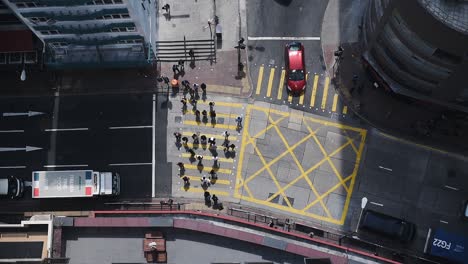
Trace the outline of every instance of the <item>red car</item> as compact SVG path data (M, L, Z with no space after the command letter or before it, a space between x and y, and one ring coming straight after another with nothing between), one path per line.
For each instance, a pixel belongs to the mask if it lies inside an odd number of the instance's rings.
M287 87L289 91L294 93L298 93L302 92L305 88L306 84L305 63L304 46L299 42L292 42L287 44L285 49L285 53L286 73Z

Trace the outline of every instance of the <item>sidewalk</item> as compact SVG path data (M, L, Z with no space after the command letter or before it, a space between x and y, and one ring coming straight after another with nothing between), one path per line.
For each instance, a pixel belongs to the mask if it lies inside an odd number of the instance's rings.
M324 16L322 36L322 41L325 61L329 75L334 77L332 85L340 94L346 105L358 116L369 124L385 133L434 148L442 152L454 152L462 154L468 153L466 146L468 142L468 138L463 136L468 130L468 123L459 120L451 119L448 115L442 116L447 111L436 106L414 101L385 90L379 84L379 88L375 88L373 78L370 72L365 69L361 58L362 52L358 38L360 34L359 25L366 6L358 1L331 0ZM334 52L340 44L344 50L342 59L339 65L334 65ZM357 81L353 82L353 77L357 75ZM337 17L342 20L337 22ZM336 77L333 70L337 73Z
M159 41L181 41L185 39L190 40L199 40L210 39L215 33L215 24L208 25L208 21L214 21L214 17L218 16L219 20L219 24L222 31L222 41L218 41L215 61L197 61L193 64L189 66L189 61L185 62L185 73L181 75L174 75L172 71L173 62L164 62L159 65L160 74L181 80L187 79L191 82L206 83L208 88L209 92L214 92L220 95L225 95L245 98L250 96L251 88L247 73L247 56L245 50L241 50L240 60L244 66L243 71L238 72L238 54L235 48L242 31L245 30L245 21L242 17L245 1L229 1L201 0L181 3L175 0L159 2L160 6L166 3L170 4L171 8L171 18L164 14L164 10L158 10Z

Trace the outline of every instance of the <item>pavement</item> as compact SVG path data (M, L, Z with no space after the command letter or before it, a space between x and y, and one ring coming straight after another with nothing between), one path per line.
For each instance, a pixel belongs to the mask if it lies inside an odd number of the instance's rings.
M192 63L185 62L185 71L181 74L176 74L172 72L172 67L175 62L162 62L158 67L161 75L169 76L180 81L186 79L191 81L191 83L202 82L206 83L210 88L218 94L247 98L251 93L251 86L247 75L248 67L245 50L240 51L240 61L244 66L242 71L238 71L238 51L234 48L241 36L245 36L246 27L245 14L245 1L227 1L203 0L183 2L173 0L163 2L171 5L171 18L167 19L168 15L164 15L164 11L159 10L158 21L159 41L168 41L201 40L213 38L217 28L222 31L222 40L216 40L216 53L215 58L209 61L205 60L197 60ZM219 25L209 24L208 21L213 21L216 15L219 19ZM196 53L197 47L193 46Z
M376 128L386 133L437 149L445 153L453 152L465 155L468 153L468 137L465 136L468 130L468 122L464 119L458 119L448 111L437 106L422 102L418 102L398 95L384 89L381 83L377 89L374 85L375 79L370 71L365 68L361 56L363 52L359 37L361 35L359 27L366 5L366 1L330 0L329 4L324 17L322 28L322 40L324 56L329 76L334 77L331 86L339 93L341 98L352 111L371 126ZM342 60L336 63L333 53L341 45L344 49ZM353 83L354 75L358 76L358 81Z

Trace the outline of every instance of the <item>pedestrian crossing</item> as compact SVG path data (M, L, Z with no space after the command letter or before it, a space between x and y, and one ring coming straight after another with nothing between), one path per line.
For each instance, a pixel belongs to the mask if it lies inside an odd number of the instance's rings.
M174 139L169 140L170 144L169 150L174 158L172 161L174 165L174 169L179 171L178 175L173 176L176 184L173 190L177 195L185 197L190 197L202 199L205 190L220 197L232 197L232 192L235 186L235 169L237 165L238 148L226 150L224 145L225 141L224 131L229 131L228 144L240 145L241 135L235 120L238 116L244 114L244 105L239 103L215 101L214 109L217 115L217 123L197 121L194 111L190 110L182 113L183 119L178 131L182 136L189 138L186 144L182 142L176 149L177 144L173 145ZM207 138L215 138L216 142L216 146L212 147L207 144L195 143L192 137L195 133L199 138L203 135ZM197 104L197 110L201 111L205 110L209 110L209 101L200 100ZM207 186L202 185L203 177L208 178L211 184ZM189 178L190 184L186 186L183 179L184 175ZM183 107L179 104L179 100L174 100L174 108ZM181 161L184 165L184 169L180 170L177 163ZM196 155L202 155L203 159L200 161L196 159ZM216 172L217 178L211 177L212 171ZM195 154L195 156L190 153L192 150ZM216 161L213 156L217 156Z
M316 73L306 73L306 79L307 83L305 91L298 95L294 95L288 92L286 86L286 70L282 67L277 67L265 65L259 65L257 74L251 74L258 77L254 80L255 88L253 95L254 98L275 103L287 104L293 107L312 112L330 114L336 113L344 116L348 113L348 109L341 101L338 94L330 87L330 77Z

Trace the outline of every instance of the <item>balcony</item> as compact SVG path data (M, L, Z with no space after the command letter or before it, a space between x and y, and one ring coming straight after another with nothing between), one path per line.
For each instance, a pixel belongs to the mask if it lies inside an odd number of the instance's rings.
M56 21L79 21L92 20L96 19L105 15L122 14L128 14L128 10L125 8L113 8L111 9L103 9L96 12L93 10L81 10L73 11L67 10L69 11L47 12L43 11L39 12L29 12L21 13L25 18L40 17L46 17L51 21L55 20Z
M60 34L75 34L79 35L88 34L92 34L110 32L114 28L122 28L131 27L135 28L135 24L131 22L123 22L121 23L100 24L86 25L79 24L77 25L65 26L61 25L57 26L56 25L46 26L35 26L34 29L38 31L42 31L46 30L48 31L52 30L56 30L60 32Z

